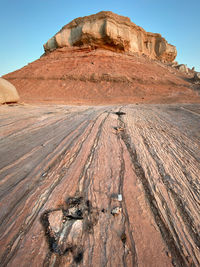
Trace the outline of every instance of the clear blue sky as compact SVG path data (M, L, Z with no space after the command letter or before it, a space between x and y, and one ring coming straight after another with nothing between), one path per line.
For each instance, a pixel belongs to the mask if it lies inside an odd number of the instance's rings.
M161 33L162 36L166 38L168 42L176 46L178 51L177 62L186 64L190 67L195 66L196 71L200 71L200 0L109 0L102 0L98 1L94 0L69 0L0 0L0 20L1 30L0 53L0 76L18 69L31 62L39 58L43 53L43 44L66 24L75 18L93 14L103 10L108 11L112 11L118 14L129 17L133 22L142 27L147 31Z

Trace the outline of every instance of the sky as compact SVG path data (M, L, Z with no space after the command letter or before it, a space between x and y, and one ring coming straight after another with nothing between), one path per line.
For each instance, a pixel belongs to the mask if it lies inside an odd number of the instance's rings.
M200 21L199 16L200 4L200 0L109 0L102 0L98 1L92 0L69 0L0 0L0 24L1 28L0 51L0 76L18 69L39 58L44 53L43 44L56 33L65 25L75 18L90 15L102 11L111 11L120 15L127 16L136 24L142 27L147 31L151 32L160 33L170 43L176 46L178 54L176 60L181 64L187 64L191 69L194 65L196 71L200 71Z

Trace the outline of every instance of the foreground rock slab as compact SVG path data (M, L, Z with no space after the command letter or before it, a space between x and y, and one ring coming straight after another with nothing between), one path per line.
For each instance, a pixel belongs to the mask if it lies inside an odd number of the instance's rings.
M200 188L200 104L180 104L178 105L137 105L115 106L82 106L46 105L40 106L22 105L0 106L0 149L1 153L0 168L0 266L200 266L199 212L200 208L199 196Z

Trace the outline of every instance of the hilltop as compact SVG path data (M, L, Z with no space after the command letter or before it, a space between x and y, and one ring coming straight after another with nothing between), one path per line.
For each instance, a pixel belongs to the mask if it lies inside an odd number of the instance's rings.
M191 81L191 76L172 67L177 54L176 48L165 40L160 34L147 32L143 29L132 22L126 17L120 16L111 12L100 12L100 13L82 18L78 18L66 25L44 45L45 52L40 58L21 69L3 76L16 86L22 101L29 102L47 102L81 104L99 104L122 103L163 103L186 102L200 102L198 95L194 90Z

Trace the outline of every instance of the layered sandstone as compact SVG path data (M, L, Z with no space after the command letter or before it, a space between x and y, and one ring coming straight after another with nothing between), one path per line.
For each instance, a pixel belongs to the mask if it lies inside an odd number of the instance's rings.
M71 47L69 48L60 48L48 53L44 56L21 69L3 76L15 85L20 95L21 101L32 103L51 102L55 103L88 104L135 103L149 103L200 102L200 98L197 94L191 87L192 85L184 74L175 69L160 62L145 56L140 56L136 54L124 53L119 53L103 49L96 49Z
M95 47L99 47L111 50L118 51L139 52L154 58L168 62L172 62L176 57L177 54L176 47L168 43L160 34L148 32L135 24L127 17L120 16L111 12L102 11L94 15L78 18L66 25L56 34L50 39L47 42L44 46L45 52L49 52L58 48L67 47L89 45Z
M199 229L200 215L200 205L199 201L200 191L200 105L173 105L84 106L50 105L35 106L31 105L1 106L0 149L1 153L0 172L0 267L28 267L26 266L63 267L99 267L103 266L118 267L126 266L135 267L200 267L200 233Z

